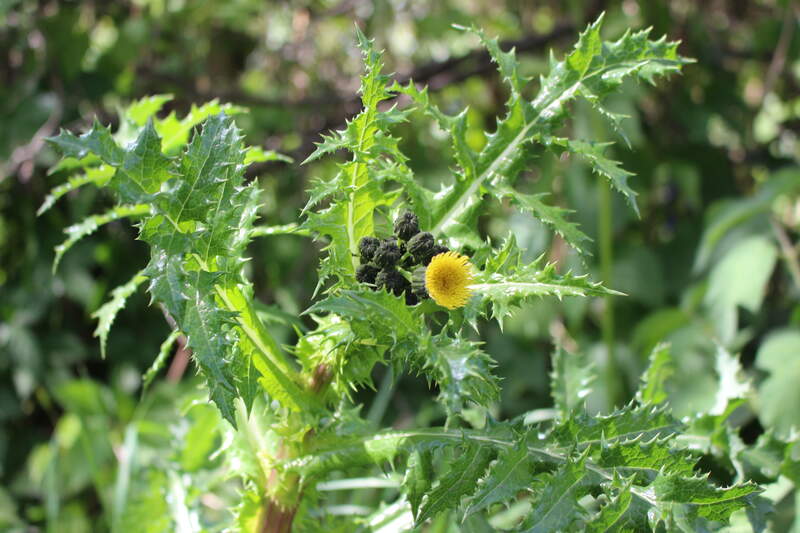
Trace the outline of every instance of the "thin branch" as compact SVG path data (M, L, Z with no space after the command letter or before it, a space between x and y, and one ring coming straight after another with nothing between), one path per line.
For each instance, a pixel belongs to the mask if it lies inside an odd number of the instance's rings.
M794 1L790 0L787 4L785 9L782 27L778 43L767 71L763 88L762 99L762 107L766 97L771 91L785 65L789 45L791 43L794 31L797 24L796 6Z
M773 230L781 248L782 254L796 287L800 290L800 262L797 250L790 240L789 237L782 224L772 217L771 222Z

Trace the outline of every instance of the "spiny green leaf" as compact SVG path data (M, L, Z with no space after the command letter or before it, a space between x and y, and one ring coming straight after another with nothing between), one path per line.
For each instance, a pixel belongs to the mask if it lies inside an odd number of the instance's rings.
M549 74L541 79L538 97L529 102L521 96L526 84L517 71L518 63L512 52L503 52L495 41L476 31L512 90L504 117L499 120L495 132L487 135L487 143L479 153L470 149L466 141L465 114L450 118L432 104L426 91L420 91L410 84L402 89L451 136L456 161L460 168L453 183L444 187L434 198L416 191L411 199L425 198L429 203L419 208L429 211L427 218L433 233L448 237L452 245L458 247L476 242L476 222L482 197L487 191L500 198L514 197L513 183L534 153L536 143L546 146L554 146L554 135L567 119L569 102L580 96L599 108L604 98L619 86L626 77L635 76L650 82L655 76L676 72L689 61L677 55L677 43L648 40L648 32L627 33L616 42L603 42L600 37L601 17L582 33L573 51L562 62L551 58ZM578 141L565 140L559 150L569 149L587 158L594 169L610 179L613 185L623 193L634 206L633 193L626 181L629 174L602 154L601 145ZM534 200L519 203L524 208L545 214L545 222L553 225L572 245L579 246L583 238L573 225L568 224L555 208L549 214Z
M91 130L78 137L68 131L62 130L58 136L46 139L58 148L65 157L70 157L81 159L91 154L95 155L108 165L118 167L122 165L125 151L117 145L109 129L95 120Z
M354 282L354 272L358 265L358 244L361 238L375 234L373 219L375 209L389 200L382 192L375 174L382 166L379 160L386 157L402 163L405 159L397 147L398 141L387 132L390 126L404 120L407 112L394 108L384 111L378 110L378 104L392 96L394 92L387 87L388 77L380 72L383 66L381 53L375 50L371 41L359 33L359 45L364 59L366 70L362 77L360 90L363 109L360 114L347 123L345 129L324 138L307 162L329 153L345 148L352 153L352 159L340 166L337 174L331 180L316 180L314 187L309 191L310 199L305 210L327 198L335 200L329 208L317 213L309 213L303 228L331 238L330 242L325 249L328 254L321 263L318 289L329 277L336 277L336 285L351 286Z
M684 504L682 508L678 509L665 508L665 518L668 523L675 519L688 520L689 525L694 523L693 518L698 516L708 520L726 524L732 512L749 505L747 496L756 494L761 491L757 485L750 483L724 488L720 488L710 485L705 477L693 477L689 478L676 475L665 475L657 478L654 484L655 493L659 500ZM675 511L681 513L676 518Z
M521 531L528 533L543 533L568 530L571 525L586 513L577 501L590 489L592 473L585 468L582 459L574 462L570 460L550 476L540 482L544 487L535 502L528 519L523 525Z
M224 418L234 422L234 401L236 397L233 374L230 367L231 360L239 356L235 347L236 343L230 334L230 326L225 317L214 311L213 297L198 289L194 289L188 296L185 312L178 321L180 328L186 332L188 345L192 350L193 356L207 379L211 399L216 403Z
M638 485L646 485L653 481L658 474L662 473L686 476L691 476L696 459L684 451L674 450L668 440L655 438L649 441L644 441L642 437L622 442L616 442L602 446L597 462L605 467L614 468L623 476L634 476Z
M461 455L452 463L448 471L422 500L416 518L416 523L421 524L443 511L457 506L463 496L473 493L475 489L475 484L483 474L493 455L493 451L491 447L472 444L467 444Z
M612 485L615 494L608 497L608 501L601 507L600 511L589 520L586 525L586 529L587 533L603 533L619 531L626 531L622 528L628 527L630 531L635 531L627 522L626 515L633 499L631 490L632 480L625 480L615 479Z
M553 355L551 381L551 395L562 419L569 417L572 412L582 406L586 397L591 393L591 386L596 377L593 365L582 357L564 351L563 347L557 345Z
M371 291L366 288L359 291L343 291L337 296L324 299L310 307L305 313L330 312L352 320L366 320L373 323L377 322L383 327L374 327L375 332L384 332L396 341L407 335L422 335L425 330L421 317L415 315L411 309L405 305L403 298L394 296L385 291Z
M621 167L619 162L609 159L604 155L606 148L614 143L601 143L546 137L543 142L552 147L557 146L562 147L566 151L580 157L587 162L592 170L598 174L607 178L613 187L623 195L635 212L639 215L638 207L635 199L636 193L628 184L628 179L634 175Z
M638 406L632 403L607 415L590 416L584 412L577 413L573 416L563 420L553 429L552 437L563 446L577 446L582 447L597 446L603 443L620 442L639 438L646 439L669 437L673 436L682 426L663 406Z
M478 481L477 492L469 498L467 507L464 513L464 518L488 508L492 505L509 501L516 497L517 493L529 487L532 479L532 461L527 449L523 444L515 447L503 450L499 453L497 458L489 467L486 475Z
M100 336L101 357L105 360L107 339L110 329L117 314L124 306L128 297L135 292L139 285L147 279L140 270L129 281L113 290L111 299L95 311L91 317L98 320L98 324L94 332L94 336Z
M507 198L522 211L528 212L552 228L572 247L579 252L584 252L584 242L591 239L579 230L577 224L571 222L564 217L572 211L557 206L549 205L543 202L542 198L550 195L543 193L533 195L520 193L509 187L501 186L491 188L499 198Z
M173 159L164 155L158 129L168 124L152 117L165 98L142 103L124 122L128 127L147 114L144 127L117 132L121 138L129 135L136 138L121 148L115 143L107 129L97 126L90 133L80 137L64 134L53 142L75 158L94 153L117 170L108 185L122 202L139 201L144 217L139 237L151 246L151 259L143 274L149 278L149 290L154 300L162 304L184 334L195 359L206 378L211 396L226 419L235 424L234 401L239 396L249 405L263 384L277 400L291 403L298 410L312 410L305 393L295 381L294 371L284 364L258 365L260 359L284 362L284 357L274 345L264 339L272 338L258 327L258 317L239 306L230 307L220 301L219 286L236 293L247 287L242 271L245 261L243 257L258 206L258 190L253 184L245 185L243 181L244 164L247 152L241 141L241 134L229 117L218 115L208 117L187 148ZM214 102L202 108L194 108L187 119L173 128L175 147L184 144L181 131L188 132L192 125L219 106ZM270 158L269 154L252 152L251 158ZM249 334L256 331L255 341Z
M499 72L503 78L509 85L515 95L519 95L523 89L528 80L521 77L518 72L519 63L516 57L514 49L508 52L503 52L499 45L499 40L496 38L489 38L479 27L474 27L470 30L477 34L485 48L488 50L493 62L496 64Z
M222 114L232 116L245 112L246 108L226 103L221 105L218 100L214 99L199 106L192 105L188 114L183 119L178 119L174 112L170 113L165 119L155 119L155 126L156 130L163 140L162 147L163 153L171 155L187 143L190 133L194 127L203 122L210 117Z
M498 379L490 370L496 365L491 356L479 348L479 344L459 337L454 338L441 334L433 337L429 343L422 342L418 349L423 363L416 362L422 373L430 377L438 384L440 391L438 401L442 403L449 415L459 413L464 405L471 402L481 405L487 405L497 400L500 389Z
M674 372L674 368L669 345L665 344L659 344L652 351L649 357L649 365L642 377L642 382L637 394L637 399L644 404L659 404L667 400L666 383Z
M552 295L561 298L565 296L582 296L612 294L621 294L605 288L599 283L591 282L586 275L577 276L571 273L557 274L555 264L543 264L544 256L527 265L521 262L521 252L517 247L513 236L507 239L501 250L492 253L484 265L483 269L476 274L474 281L470 288L483 297L483 302L492 308L492 317L502 323L503 318L509 315L514 307L519 305L528 298Z
M352 327L364 333L360 342L387 347L394 362L407 364L439 385L440 391L439 399L450 414L459 412L463 404L470 401L482 404L495 400L500 387L490 371L494 364L491 358L474 343L459 337L454 338L444 335L431 335L424 323L422 316L406 305L403 298L394 296L384 291L372 291L365 289L360 291L342 291L339 296L326 298L308 309L310 313L325 312L334 313L349 320Z
M434 474L432 460L432 455L430 450L413 450L409 455L406 467L406 473L403 480L402 485L412 509L414 515L418 514L420 504L425 493L429 491L434 481Z
M152 195L160 190L162 183L166 182L173 174L171 161L161 152L161 140L154 127L151 119L146 124L133 144L124 151L124 158L119 166L108 160L104 162L119 167L117 172L111 180L110 185L117 193L123 202L136 203L143 203L148 201Z

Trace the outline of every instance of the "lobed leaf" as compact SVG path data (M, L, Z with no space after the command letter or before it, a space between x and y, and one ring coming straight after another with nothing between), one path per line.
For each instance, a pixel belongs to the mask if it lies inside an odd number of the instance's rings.
M53 272L56 271L64 254L76 243L84 237L93 233L101 226L120 219L138 217L146 215L151 212L150 207L146 204L136 204L134 205L119 205L100 215L90 215L81 222L67 227L64 231L68 236L67 240L55 248L56 254L53 263Z
M486 47L510 89L505 116L498 120L496 131L486 135L487 143L480 152L471 150L466 140L466 113L453 117L447 116L431 103L427 92L410 84L400 90L407 94L450 135L458 170L454 180L434 196L416 191L410 196L414 200L423 199L427 202L417 209L429 211L427 218L433 233L448 237L453 246L475 245L478 241L476 223L483 197L487 192L499 199L516 197L514 182L536 151L537 145L560 152L567 150L584 158L596 172L609 179L612 185L624 195L635 209L634 191L626 184L630 174L603 154L603 144L559 138L555 135L568 118L568 105L579 96L586 99L606 116L612 116L601 105L604 98L618 87L626 77L635 77L650 82L657 76L676 72L689 61L676 53L677 43L648 40L648 31L628 33L615 42L602 41L600 35L601 17L582 33L573 51L561 62L551 58L549 73L540 80L538 94L531 102L521 96L528 82L518 75L518 63L513 52L502 52L496 40L487 38L483 32L473 29ZM514 201L522 208L533 212L552 227L579 251L585 236L563 218L560 208L551 207L549 212L536 197Z
M93 313L92 318L98 319L98 324L93 334L100 338L101 356L105 360L107 339L110 329L117 314L123 308L128 297L134 293L139 286L147 279L140 270L129 281L122 285L115 288L112 292L112 298Z
M490 307L493 318L502 324L502 319L511 314L512 310L531 297L555 296L560 299L566 296L588 296L621 293L605 288L599 283L590 281L586 275L575 275L570 272L558 274L554 263L542 265L543 256L529 264L523 264L520 252L512 235L506 241L500 250L492 253L484 265L483 269L475 275L475 283L469 287L482 298L480 305Z
M442 511L458 506L462 497L472 492L477 481L481 477L492 458L493 452L491 447L471 443L467 443L461 455L452 463L451 467L432 489L423 497L415 520L418 525L435 516Z

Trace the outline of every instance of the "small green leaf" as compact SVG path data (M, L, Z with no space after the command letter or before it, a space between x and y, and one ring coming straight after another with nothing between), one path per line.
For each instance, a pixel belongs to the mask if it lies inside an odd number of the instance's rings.
M637 399L644 404L659 404L667 400L668 396L666 388L666 384L674 372L674 366L670 352L670 347L666 344L659 344L652 351L649 357L649 365L642 378L642 382L637 394Z
M131 147L124 152L124 157L121 164L114 165L119 167L117 172L111 180L110 184L125 203L140 203L147 202L151 195L159 191L162 184L168 180L173 174L172 161L162 154L161 147L161 140L154 127L152 120L148 121ZM114 164L110 161L105 161L109 164Z
M791 329L774 331L761 345L756 356L756 367L769 373L768 377L759 385L757 409L759 417L766 427L773 427L782 435L789 434L792 428L800 428L800 410L786 408L800 404L800 331Z
M406 473L403 480L402 485L412 509L413 514L417 515L419 511L419 507L425 493L427 493L434 481L434 474L432 460L432 453L428 450L414 450L409 455L406 467Z
M43 203L37 211L37 216L40 216L51 208L55 203L59 199L70 192L88 184L93 184L99 187L104 186L113 176L116 171L114 167L107 165L100 165L100 166L87 168L84 174L70 177L66 183L54 187L46 197Z
M128 297L135 292L139 285L147 279L140 270L128 282L112 290L112 298L93 313L92 317L98 320L98 324L94 332L94 336L100 336L101 357L105 360L107 339L110 329L117 314L124 306Z
M586 397L591 393L591 386L596 377L594 366L583 357L566 352L559 344L553 354L551 381L551 395L562 419L569 417L571 413L583 405Z
M640 438L616 442L606 445L602 445L598 461L602 466L615 469L621 476L633 476L637 485L646 485L650 483L661 473L685 476L691 476L697 459L685 451L674 450L668 440L655 438L649 441L645 441Z
M714 327L722 342L727 345L733 341L737 328L739 306L753 313L758 311L765 294L766 286L777 259L777 249L770 239L759 236L754 236L739 242L715 265L710 274L707 291L703 302L708 306Z
M468 499L468 504L464 514L464 518L498 503L504 503L516 497L517 493L529 487L532 479L532 461L527 449L523 444L515 447L501 451L496 460L489 466L487 474L478 481L477 492Z
M502 320L511 313L513 308L532 297L555 296L560 299L566 296L595 296L620 293L604 288L601 284L590 281L586 275L575 275L570 272L558 274L554 263L543 264L544 256L527 265L521 262L521 253L513 236L508 238L500 250L492 252L484 265L482 270L476 273L474 281L470 288L482 297L481 305L488 305L492 311L492 317L502 324Z
M655 494L660 501L680 503L685 507L678 512L686 514L679 519L690 520L696 516L712 521L727 524L731 513L748 505L748 496L756 494L762 490L755 485L750 483L724 488L715 487L709 484L706 478L694 477L688 478L675 475L665 475L657 478L654 484ZM672 514L676 509L667 508L667 523L674 519Z
M53 272L56 271L64 254L76 243L84 237L93 233L101 226L119 219L144 216L151 212L149 204L137 204L135 205L119 205L100 215L93 215L89 216L81 222L70 226L64 230L68 236L67 240L55 248L56 253L53 264Z
M583 459L575 462L569 461L542 482L543 488L534 503L533 509L521 530L527 533L544 533L554 531L566 531L578 519L586 513L577 502L589 489L592 473L585 468Z
M77 137L72 133L62 130L58 136L46 139L58 148L65 157L70 157L81 159L91 154L95 155L108 165L118 167L122 165L125 152L116 143L109 129L95 120L91 130Z
M477 481L481 477L492 458L493 452L492 447L470 444L465 446L462 453L452 464L448 471L422 500L416 519L416 524L421 524L443 511L457 506L463 496L470 494L475 490Z
M293 158L272 150L265 150L260 147L247 147L244 163L245 166L255 163L269 162L274 161L279 161L287 163L293 163Z
M570 447L577 446L582 448L598 446L602 443L606 445L615 442L622 442L635 439L648 439L673 437L683 426L667 410L665 406L638 406L632 403L607 415L591 416L582 411L562 421L553 429L552 437L563 446Z
M549 73L540 80L538 94L531 102L522 97L527 82L518 75L518 62L513 53L501 51L496 41L476 30L511 90L505 115L498 120L496 130L486 135L487 142L479 153L471 149L466 139L466 112L450 118L430 102L427 92L418 90L412 83L400 89L407 94L450 135L454 153L459 169L454 180L434 196L420 192L418 187L410 195L413 201L419 202L418 211L426 211L426 221L434 234L449 238L451 246L459 247L478 242L477 227L483 196L487 192L499 198L515 198L514 182L536 152L538 145L552 148L557 152L568 150L586 159L594 170L608 178L614 187L624 194L635 210L634 192L627 184L629 173L620 168L618 163L604 156L602 144L553 137L569 117L569 103L581 96L607 117L608 113L601 105L603 100L629 76L652 82L655 76L677 72L685 64L691 62L677 55L677 43L648 40L648 31L626 34L615 42L602 42L600 35L601 17L582 33L573 51L562 61L551 59ZM535 197L515 201L522 208L537 213L572 245L579 247L584 237L573 225L565 220L557 207L548 209Z
M613 484L613 488L615 492L601 508L600 511L589 520L586 525L586 529L587 533L608 533L618 531L625 531L624 527L628 526L626 516L633 500L633 496L631 490L632 480L622 481L615 479Z

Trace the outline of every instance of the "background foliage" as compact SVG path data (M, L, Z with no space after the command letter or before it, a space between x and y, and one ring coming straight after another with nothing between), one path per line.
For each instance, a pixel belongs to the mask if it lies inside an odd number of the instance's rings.
M520 181L526 193L551 192L592 240L583 244L592 255L581 260L540 223L501 204L477 222L483 235L498 238L510 231L532 259L542 254L629 296L530 302L505 322L503 333L495 322L483 324L481 334L503 380L500 416L549 416L553 340L601 370L587 405L596 413L629 400L655 346L668 341L673 361L660 368L671 376L665 389L647 393L666 396L678 416L718 415L719 377L727 371L720 347L739 355L746 373L745 397L732 418L736 431L711 435L704 445L710 458L745 441L773 461L742 461L738 468L760 465L749 477L771 479L784 472L766 491L777 506L769 527L786 532L795 524L793 457L776 457L775 438L789 439L800 422L797 382L800 377L800 275L797 258L799 166L800 56L797 9L789 2L412 2L142 2L7 2L0 6L0 87L4 128L0 135L0 351L0 480L0 528L30 525L62 531L89 531L100 514L113 525L125 506L114 498L125 489L142 496L142 510L169 504L148 499L146 487L122 487L115 469L161 464L150 476L167 476L171 488L196 494L204 521L225 513L225 485L215 477L218 412L193 400L202 398L181 349L163 348L172 363L140 403L141 379L171 328L140 292L117 317L102 361L92 315L108 297L108 291L134 277L148 251L125 222L113 222L77 244L52 275L53 249L66 238L61 229L112 206L108 198L86 187L36 217L49 189L64 180L63 174L46 174L58 157L42 140L63 125L83 132L90 116L119 127L117 109L148 94L172 94L164 109L183 115L212 98L248 107L236 119L250 144L280 151L302 162L327 130L339 127L360 108L356 93L361 64L352 29L354 19L386 52L385 63L400 82L410 78L430 85L431 98L449 113L471 106L465 136L472 149L480 148L509 94L474 37L450 26L475 24L516 48L526 76L544 71L549 48L561 54L587 22L606 10L605 35L616 36L625 29L654 26L654 34L682 40L680 54L698 60L658 89L629 83L607 106L630 117L616 130L581 103L572 118L576 138L628 139L610 152L636 175L627 182L638 195L639 218L575 157L536 159ZM314 323L287 317L306 308L316 287L318 250L296 235L279 235L257 240L248 251L256 292L275 334L286 343ZM266 161L248 169L248 178L261 180L261 225L294 223L312 177L334 174L334 160L324 159L305 166ZM444 419L424 381L407 375L393 385L389 372L376 374L377 391L358 394L375 426L424 426ZM396 127L416 174L433 188L449 174L448 141L436 127ZM332 498L331 511L374 507L387 487ZM180 472L204 472L206 485L182 486ZM120 443L140 449L136 464L119 455ZM134 420L145 430L134 438L124 429Z

